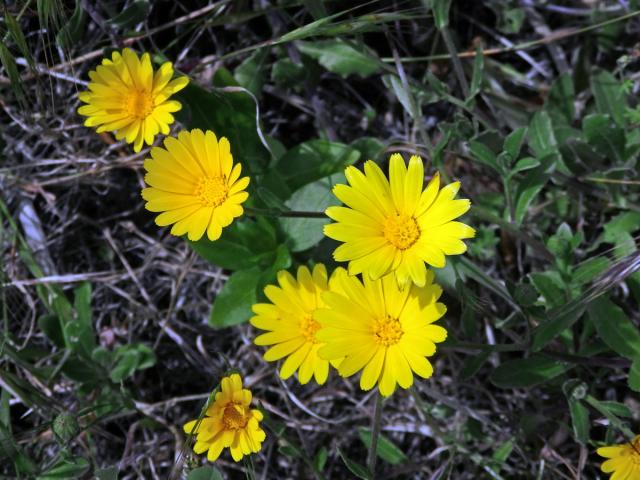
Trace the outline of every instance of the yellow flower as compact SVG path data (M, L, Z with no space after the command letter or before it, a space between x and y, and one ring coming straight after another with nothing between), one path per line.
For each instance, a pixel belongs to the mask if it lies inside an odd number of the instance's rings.
M435 343L446 340L447 332L442 326L432 324L446 312L445 304L436 303L443 290L432 282L434 275L432 271L426 272L424 286L420 287L412 284L409 288L400 288L392 274L377 280L364 276L364 285L357 277L348 275L341 267L334 274L342 292L331 290L323 295L323 299L328 308L316 310L315 318L322 325L316 336L319 340L326 343L319 351L319 355L329 360L345 357L337 369L341 376L348 377L362 370L359 386L364 390L370 390L377 382L380 393L384 396L391 396L397 384L406 389L413 385L413 373L425 379L433 374L433 367L426 357L434 355L436 348Z
M187 233L189 240L197 241L207 232L208 238L213 241L219 238L224 227L243 214L242 204L249 196L245 190L249 182L249 177L240 178L241 166L238 162L234 166L228 140L223 137L218 141L214 132L195 129L190 132L181 130L177 138L167 137L164 142L164 148L154 147L150 151L152 159L146 159L143 166L146 170L145 181L151 187L142 189L142 196L147 202L144 207L151 212L163 212L154 220L159 227L174 224L170 232L178 237Z
M320 325L313 317L314 311L325 306L321 296L330 288L326 267L321 264L316 264L311 273L305 265L298 268L297 279L284 269L279 272L277 277L279 286L269 285L265 288L265 294L272 303L255 304L252 308L256 316L251 318L251 324L255 327L269 332L258 336L254 341L256 345L272 345L264 355L265 360L274 361L287 357L280 370L280 378L287 379L297 371L300 384L307 384L313 376L318 384L324 384L328 376L329 362L318 356L318 350L323 344L317 340L316 333Z
M229 448L233 459L237 462L241 460L243 456L259 452L267 434L258 426L263 417L262 413L256 409L250 409L252 395L250 391L242 388L242 380L239 374L233 374L222 379L221 384L221 390L215 394L214 402L208 406L204 418L190 421L185 424L183 428L186 434L196 435L196 440L193 451L198 454L208 451L207 457L209 461L216 461L224 448Z
M625 444L601 447L597 449L597 454L608 459L602 463L601 468L602 472L612 474L610 480L634 480L640 478L640 434L631 441Z
M345 243L335 250L334 257L337 261L347 261L350 275L361 273L375 280L393 271L399 283L404 286L410 279L418 286L425 285L427 274L425 263L435 267L445 267L445 256L464 253L467 247L461 239L474 237L474 229L462 223L452 221L466 212L470 207L469 200L453 200L460 187L459 181L439 189L440 181L437 172L423 192L423 163L420 157L412 156L407 170L402 155L394 154L390 160L388 180L380 168L372 161L365 162L364 173L352 166L346 168L345 174L350 186L340 184L335 186L333 192L346 206L331 206L326 211L327 216L338 222L324 226L324 233L329 237Z
M131 49L126 48L121 52L113 52L111 59L105 58L96 70L89 72L90 82L88 86L89 90L79 94L79 99L87 104L78 109L79 114L88 117L84 124L88 127L97 127L97 133L108 131L116 132L116 140L125 139L127 143L134 143L134 152L140 152L144 141L151 146L156 135L160 132L164 135L169 134L169 125L173 123L174 117L170 114L181 109L181 104L174 100L168 100L171 95L184 88L188 83L188 78L184 76L171 80L174 72L171 62L166 62L154 73L149 54L145 53L140 59Z

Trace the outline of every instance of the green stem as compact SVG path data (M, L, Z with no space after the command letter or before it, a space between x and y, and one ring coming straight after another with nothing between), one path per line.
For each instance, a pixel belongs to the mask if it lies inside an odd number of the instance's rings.
M612 426L621 432L625 435L629 441L633 440L635 436L635 433L629 429L627 425L622 421L608 409L603 406L597 399L590 395L585 396L585 401L591 406L607 418Z
M367 465L373 479L375 477L375 469L377 457L377 447L381 426L382 403L383 399L379 391L377 391L375 395L375 401L374 414L372 419L371 434L371 442L367 460Z
M244 210L247 215L252 217L259 216L284 217L285 218L327 218L325 212L303 211L298 211L286 210L288 211L273 209L267 209L248 207L244 207Z

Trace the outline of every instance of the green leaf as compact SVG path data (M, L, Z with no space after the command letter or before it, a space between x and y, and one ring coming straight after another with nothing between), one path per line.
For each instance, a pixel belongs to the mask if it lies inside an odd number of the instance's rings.
M536 159L532 157L526 157L519 160L513 167L510 172L511 175L513 175L520 172L529 170L540 166L540 162Z
M37 477L37 480L58 480L74 478L81 478L84 473L87 472L90 466L88 460L81 458L72 459L62 460L41 475Z
M497 172L501 174L501 170L498 164L496 154L487 146L483 143L473 140L469 142L469 149L472 156L480 163L491 168Z
M292 88L299 85L303 82L307 74L307 70L305 69L304 65L295 63L290 59L285 57L277 60L273 65L271 71L271 80L277 85L284 88Z
M214 328L223 328L244 323L252 316L251 307L257 300L257 289L261 272L259 268L255 267L247 270L239 270L231 275L218 294L215 300L209 321L209 324Z
M610 116L601 114L593 114L585 117L583 121L583 132L589 144L593 146L597 152L609 158L617 164L622 164L625 160L625 144L626 140L624 131L612 121Z
M553 153L557 152L558 147L553 128L552 121L548 113L544 111L540 111L533 116L528 129L528 135L529 145L539 159Z
M542 323L535 328L532 333L532 350L537 351L545 347L548 343L570 327L581 318L585 309L585 305L581 303L569 304L568 308L564 306L551 310L548 314L548 320Z
M468 99L467 97L467 102L478 94L479 94L482 88L482 85L484 73L484 60L483 51L481 47L477 47L475 53L472 78L470 88L470 94Z
M640 360L640 333L637 328L629 319L622 309L610 300L604 297L600 297L591 302L588 308L588 315L595 327L599 337L614 351L620 355L633 361Z
M547 99L546 106L547 109L553 112L557 112L562 116L564 121L568 123L572 123L575 115L575 90L572 77L569 73L563 73L555 80L552 86Z
M220 90L210 92L192 83L176 94L174 98L182 103L183 109L176 113L176 118L190 129L197 128L213 131L218 138L225 137L229 140L234 161L242 163L248 169L243 169L243 174L250 176L265 169L270 160L270 154L263 144L258 133L258 125L256 121L256 104L249 94L241 91L235 92L224 92ZM217 87L240 86L226 69L221 68L216 71L214 82Z
M125 29L129 28L145 20L147 17L151 8L150 0L136 0L119 14L106 22L110 25Z
M556 307L564 304L567 300L565 292L565 283L559 273L555 271L547 271L545 272L534 272L529 275L533 284L543 297L549 307Z
M235 70L234 75L239 84L241 85L251 92L259 99L265 79L265 62L269 52L269 48L261 48L255 52L238 66Z
M276 168L281 174L290 188L296 190L302 186L335 173L343 171L345 167L354 163L360 158L360 152L345 144L318 139L303 143L290 150L278 161Z
M491 355L492 352L490 348L482 351L476 355L468 356L464 361L461 369L459 374L460 380L465 381L473 377L480 369L488 359Z
M119 347L114 353L115 364L110 373L111 380L114 382L120 382L133 375L135 371L148 368L154 365L156 360L154 352L147 346L140 344L134 345L126 345Z
M118 480L118 476L119 470L117 466L100 469L95 470L94 475L95 473L96 480Z
M527 127L520 127L509 134L505 139L504 143L503 150L509 154L514 161L519 157L522 146L523 143L528 131Z
M60 322L57 316L48 314L45 314L38 319L38 326L52 342L55 345L60 348L64 347L64 337L61 328Z
M0 63L10 79L11 86L14 93L20 102L23 102L25 98L22 83L15 59L3 42L0 42Z
M509 439L503 443L497 448L492 456L492 460L500 464L504 464L510 455L514 448L515 444L513 439Z
M629 372L628 379L628 384L630 389L636 392L640 392L640 357L632 362Z
M336 183L345 183L345 177L341 172L309 184L297 190L286 204L291 210L298 211L324 212L330 205L339 205L340 201L332 194L332 189ZM280 222L288 240L291 251L296 252L306 250L321 241L324 237L323 228L330 220L326 218L281 218Z
M212 264L230 270L238 270L247 269L259 265L271 265L277 246L275 230L269 222L263 218L259 218L255 221L248 218L243 218L237 220L223 230L221 238L213 242L204 237L196 242L188 241L193 250Z
M571 364L552 359L540 354L535 354L528 358L507 361L495 369L490 376L490 381L499 388L518 388L529 387L540 384L555 378L572 368Z
M447 27L449 24L449 13L451 2L451 0L432 0L431 6L434 19L434 23L437 29L440 30Z
M348 457L342 450L338 449L338 452L345 465L349 470L352 473L357 477L364 480L372 480L373 476L366 467L348 458Z
M326 447L322 446L314 457L313 462L314 468L317 472L322 473L326 464L328 456L328 451Z
M599 70L591 76L591 88L594 96L597 109L599 113L608 114L619 126L623 127L626 125L625 112L627 105L620 84L613 74L604 70Z
M317 60L326 69L343 77L356 74L364 78L369 76L379 71L379 60L375 52L363 46L356 47L349 43L341 39L328 40L312 42L298 42L296 45L301 52Z
M376 451L377 455L382 459L393 465L397 465L407 461L406 455L389 439L383 435L379 433ZM370 448L372 438L370 429L359 427L358 432L359 436L366 448Z
M34 63L33 58L29 49L24 35L17 21L5 8L3 11L4 20L9 34L28 63L33 69Z
M588 444L589 440L589 433L590 427L589 414L588 410L581 401L569 398L568 400L574 435L575 439L582 444Z
M216 467L212 466L203 466L194 469L190 471L187 477L187 480L223 480L223 477L221 473Z
M545 186L550 177L550 173L547 172L545 166L540 166L530 171L526 175L523 180L519 183L516 196L517 199L515 211L516 215L516 221L520 224L524 220L525 216L528 211L531 204L535 198Z
M86 18L86 14L85 10L82 6L81 0L76 0L73 14L63 27L60 30L56 36L57 43L64 49L69 49L76 43L80 42L84 32L84 27Z
M85 356L89 357L96 345L95 335L92 322L91 299L91 285L87 282L83 282L74 291L75 296L74 300L75 314L74 318L65 324L64 328L66 337L72 350Z

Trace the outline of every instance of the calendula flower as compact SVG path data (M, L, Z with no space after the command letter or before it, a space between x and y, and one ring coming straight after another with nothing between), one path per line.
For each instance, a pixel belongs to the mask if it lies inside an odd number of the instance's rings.
M237 462L241 460L243 456L259 452L267 434L260 428L259 422L264 418L259 410L250 408L253 394L247 389L243 389L242 380L239 374L232 374L223 378L221 382L221 390L216 393L212 404L207 408L204 418L189 421L183 426L185 433L197 436L193 452L200 454L207 451L207 457L209 461L216 461L224 448L229 448L233 459Z
M434 369L426 357L434 355L436 348L435 344L446 340L447 332L443 327L432 324L446 312L445 305L437 302L443 290L432 282L434 275L432 271L426 272L424 285L401 288L392 274L376 280L364 275L364 284L355 276L351 276L340 267L334 275L342 292L332 290L322 295L327 308L316 310L315 317L322 327L315 336L326 344L318 350L320 356L329 360L345 357L337 368L340 375L347 377L361 371L360 386L363 390L369 390L377 384L381 394L386 397L393 393L397 384L406 389L413 385L413 372L424 379L430 377Z
M435 267L445 267L445 255L462 254L467 248L461 239L474 237L474 229L464 224L453 220L466 212L471 206L467 199L453 200L461 185L458 181L441 188L437 172L423 191L423 163L420 157L412 156L407 170L402 155L394 154L390 160L388 180L380 168L372 161L365 162L364 173L351 165L344 171L350 186L339 184L334 187L333 192L346 206L331 206L325 213L336 222L325 226L324 233L329 237L345 243L335 250L334 257L337 261L349 261L348 270L351 275L361 273L376 280L393 271L400 285L405 285L410 280L418 286L426 285L427 269L425 263Z
M318 356L318 350L323 345L315 336L320 325L313 317L314 311L325 306L321 295L329 289L329 283L326 267L321 264L316 264L311 273L306 266L298 267L296 279L284 269L277 273L278 286L268 285L264 291L271 303L261 303L253 305L252 309L256 315L249 320L253 326L269 332L258 336L254 341L256 345L270 345L264 356L265 360L274 361L287 357L279 372L281 379L287 379L297 371L300 384L307 384L313 376L318 384L325 383L329 370L329 362Z
M608 459L602 463L601 468L602 472L611 474L610 480L634 480L640 478L640 434L630 442L624 444L602 447L597 449L597 454Z
M234 166L228 140L223 137L218 141L214 132L195 129L190 131L181 131L177 138L167 137L164 142L164 148L154 147L150 151L152 159L144 160L145 182L151 187L142 189L142 196L147 202L144 207L151 212L163 212L155 218L156 225L163 226L172 225L171 233L178 236L187 234L189 240L198 241L206 232L209 240L216 240L221 236L222 230L243 213L242 203L249 197L245 190L249 182L249 177L240 178L241 166L238 162Z
M96 70L89 72L90 82L88 86L89 90L79 94L79 99L86 104L78 109L78 113L87 117L84 124L88 127L97 127L97 133L108 131L115 132L116 139L120 140L124 138L127 143L133 143L135 152L140 151L144 142L151 146L157 133L161 132L164 136L169 133L169 126L175 121L172 113L181 109L181 104L177 101L169 99L172 95L185 87L189 80L185 75L172 80L174 72L171 62L166 62L154 73L149 54L145 53L140 57L130 49L126 48L121 52L113 52L111 59L105 58Z

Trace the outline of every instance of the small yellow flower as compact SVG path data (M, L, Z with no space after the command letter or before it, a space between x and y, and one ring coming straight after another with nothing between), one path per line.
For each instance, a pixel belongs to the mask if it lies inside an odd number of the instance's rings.
M239 374L233 374L222 379L221 384L221 390L215 394L214 402L206 409L205 418L189 421L183 427L186 434L196 435L196 440L193 451L198 454L208 451L207 457L209 461L216 461L224 448L229 448L233 459L237 462L241 460L243 456L259 452L267 434L258 426L263 417L262 413L256 409L250 409L252 395L250 391L242 388L242 380Z
M324 233L329 237L345 243L335 250L334 257L337 261L347 261L350 275L362 273L376 280L393 271L399 283L404 285L411 281L419 286L425 285L427 276L425 263L438 268L445 266L445 255L463 254L467 248L461 239L474 237L476 230L464 224L453 220L466 212L471 206L467 199L453 200L461 185L458 181L439 189L440 181L437 173L423 191L424 170L422 159L412 155L407 169L401 154L393 154L390 160L388 180L380 168L372 161L365 162L364 173L352 166L346 168L345 175L350 185L339 184L335 186L333 192L346 206L331 206L325 213L336 222L325 226Z
M597 449L597 454L608 459L602 463L601 468L602 472L611 474L610 480L633 480L640 479L640 434L630 442L624 444L602 447Z
M363 390L369 390L377 383L381 394L386 397L393 393L397 384L406 389L413 385L413 373L425 379L433 374L433 367L426 357L434 355L436 348L435 344L446 340L447 332L443 327L432 324L446 313L445 305L437 302L443 290L437 285L432 283L434 275L432 271L426 272L424 285L420 287L413 284L407 288L401 288L392 274L376 281L364 276L364 285L357 277L348 275L344 269L340 268L334 274L340 291L331 290L322 296L327 308L316 310L315 318L322 325L316 337L326 344L319 351L320 356L329 360L344 358L338 367L340 375L347 377L361 371L360 386Z
M108 131L116 132L116 139L120 140L124 138L127 143L134 143L134 152L139 152L144 142L151 146L157 133L161 132L164 136L169 133L169 127L174 121L172 113L181 109L181 103L168 99L188 84L188 78L184 76L171 80L174 72L171 62L166 62L154 73L149 54L145 52L140 59L131 49L126 48L121 52L113 52L111 59L105 58L96 70L89 72L90 82L88 86L89 90L79 94L79 99L86 104L78 109L78 113L87 117L84 124L88 127L97 127L97 133Z
M269 285L265 288L265 294L272 303L262 303L253 305L252 309L256 315L250 319L252 326L269 332L258 336L254 341L256 345L272 345L264 355L265 360L274 361L287 357L280 370L280 378L287 379L297 371L300 384L307 384L313 376L318 384L324 384L328 376L329 362L318 356L318 350L323 344L317 340L316 333L320 325L312 316L316 310L323 307L322 294L330 289L326 266L317 263L311 273L305 265L298 268L297 279L284 269L279 272L277 277L279 286Z
M211 242L221 237L222 229L232 223L233 219L243 214L242 203L247 200L248 194L245 190L249 183L249 177L240 178L241 166L238 162L234 166L228 140L223 137L218 141L214 132L195 129L190 132L181 130L177 138L167 137L164 142L164 148L154 147L150 151L152 159L146 159L143 166L146 170L145 181L151 187L142 189L142 196L147 202L144 207L151 212L163 212L155 218L156 225L165 226L173 224L171 233L178 236L187 234L189 240L197 241L206 233Z

